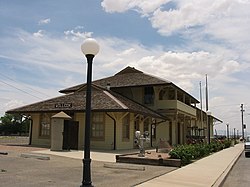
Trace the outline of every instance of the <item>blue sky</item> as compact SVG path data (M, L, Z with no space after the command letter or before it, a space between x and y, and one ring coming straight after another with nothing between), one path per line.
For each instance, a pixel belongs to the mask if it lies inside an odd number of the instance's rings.
M59 95L58 90L84 82L86 78L86 65L85 58L80 50L80 46L84 39L91 37L97 38L101 48L100 52L95 58L93 69L93 79L97 79L112 75L128 65L148 73L171 81L199 99L199 82L202 81L203 98L204 100L205 74L208 74L209 88L209 108L214 115L224 121L224 124L216 125L217 129L226 129L225 123L229 123L231 127L241 130L240 103L244 104L246 110L244 120L247 125L250 121L250 85L249 81L250 75L250 38L249 34L250 26L250 2L246 0L225 0L221 1L211 0L156 0L152 1L144 0L104 0L100 1L88 0L76 0L72 1L60 0L45 0L41 1L23 0L0 0L0 63L1 67L0 78L0 111L1 117L6 110Z

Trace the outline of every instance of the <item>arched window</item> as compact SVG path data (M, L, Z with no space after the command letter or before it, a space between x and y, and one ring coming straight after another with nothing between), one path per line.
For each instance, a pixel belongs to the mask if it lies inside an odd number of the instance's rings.
M159 100L174 100L175 98L175 92L174 88L170 87L165 87L167 88L163 88L159 93Z
M164 89L162 89L159 93L159 100L164 100L166 94L166 90Z

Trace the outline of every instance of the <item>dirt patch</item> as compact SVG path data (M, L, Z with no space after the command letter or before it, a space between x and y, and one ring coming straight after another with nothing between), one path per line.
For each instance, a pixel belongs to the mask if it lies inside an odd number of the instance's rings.
M28 145L29 137L21 136L0 136L0 148L1 152L19 152L17 153L24 152L28 152L40 150L42 150L45 148L30 146L32 145Z
M46 148L31 147L33 146L25 145L21 145L13 144L15 145L10 144L2 145L0 143L0 148L1 152L10 152L8 151L14 152L12 151L17 152L29 152L41 150L43 150Z
M151 151L147 151L149 152L145 152L145 157L141 157L137 156L140 154L132 154L128 155L129 157L138 158L143 158L154 159L158 159L160 158L165 159L169 159L170 157L168 153L159 153Z
M163 166L168 166L177 167L181 167L181 163L180 159L171 159L168 153L160 153L152 151L153 152L147 152L145 153L145 157L139 157L139 155L138 153L130 154L116 155L116 162L119 163L123 163L140 164L150 165Z
M25 136L0 136L0 144L28 144L29 142L29 137Z

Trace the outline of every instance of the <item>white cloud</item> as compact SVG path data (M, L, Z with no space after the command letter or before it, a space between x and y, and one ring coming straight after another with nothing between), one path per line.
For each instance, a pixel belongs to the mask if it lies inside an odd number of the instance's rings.
M80 39L85 39L91 37L93 33L91 32L82 32L71 30L66 30L68 31L64 31L64 33L67 39L69 39L69 38L73 41L78 41Z
M127 59L121 55L117 58L118 63L127 62L147 72L167 79L177 84L197 97L199 92L198 88L198 82L204 79L205 74L208 74L209 82L211 109L214 114L232 126L240 128L240 119L239 106L242 101L249 110L250 104L249 91L250 83L248 82L250 70L250 39L249 35L250 25L250 0L223 0L219 1L204 0L200 1L194 0L150 1L147 1L148 4L157 3L147 10L145 1L129 0L125 1L103 0L102 5L105 11L109 13L119 12L123 12L131 10L138 12L142 16L147 16L153 28L157 30L160 35L168 37L175 35L186 41L186 46L181 46L174 51L161 51L148 50L143 47L139 49L134 46L133 58L127 57ZM223 125L215 128L224 129ZM130 49L129 45L124 51ZM108 65L112 66L111 61Z
M152 1L144 0L103 0L101 4L105 11L112 13L113 12L124 12L130 9L136 10L144 15L146 15L152 12L159 7L164 4L171 1L172 0L156 0Z
M84 39L92 37L93 32L88 32L84 31L84 27L82 26L76 26L74 29L70 30L68 30L64 31L65 37L67 39L69 39L73 41L77 41L81 40L83 41Z
M45 33L45 31L43 30L38 30L37 32L33 33L33 36L36 37L43 37ZM24 39L20 37L20 40L24 42L25 40Z
M45 18L47 19L43 19L39 20L38 25L42 25L49 24L51 22L50 18Z
M190 93L198 99L199 94L198 85L199 81L203 80L203 86L205 74L208 74L211 105L211 109L214 114L222 119L227 117L222 108L217 109L215 105L222 105L228 102L240 103L242 98L246 98L246 102L250 103L248 95L248 86L233 75L239 72L249 71L247 64L241 64L230 54L234 54L233 50L227 49L213 45L210 46L208 51L204 50L200 50L187 52L179 51L167 51L161 46L153 46L149 48L135 41L129 41L111 37L107 38L97 37L99 43L101 48L100 53L95 57L93 67L93 79L101 78L112 75L128 65L133 66L145 72L171 81ZM54 97L59 89L83 82L85 82L86 60L80 50L80 45L84 38L81 34L75 34L76 40L65 39L65 34L58 37L48 34L41 37L36 37L31 33L19 29L18 34L6 38L0 38L0 41L6 48L0 47L0 58L9 59L15 62L15 68L25 68L31 72L37 72L37 77L43 77L42 81L46 82L46 86L40 85L34 88L41 88L42 92L49 93ZM5 110L9 109L10 104L13 99L18 101L16 106L33 102L30 97L11 90L5 94L7 100L1 101L8 106ZM46 87L50 84L53 84L54 89ZM23 40L18 40L15 38L23 38ZM69 29L69 35L73 33ZM204 44L199 44L200 48ZM237 94L239 98L234 98ZM11 48L14 50L7 50Z

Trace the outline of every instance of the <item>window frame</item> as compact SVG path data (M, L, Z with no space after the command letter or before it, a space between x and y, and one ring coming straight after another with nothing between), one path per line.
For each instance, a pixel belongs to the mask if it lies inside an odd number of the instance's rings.
M122 141L129 141L130 139L130 116L129 114L125 116L122 120Z
M91 130L90 134L91 140L100 141L106 140L105 139L105 116L103 112L93 112L91 116ZM102 119L101 121L98 121L97 118L95 122L95 117L97 117L97 115L102 115L99 119L103 118ZM99 136L97 135L98 133L99 135Z
M41 113L40 115L39 130L39 137L42 138L50 138L51 134L51 114L47 113Z

